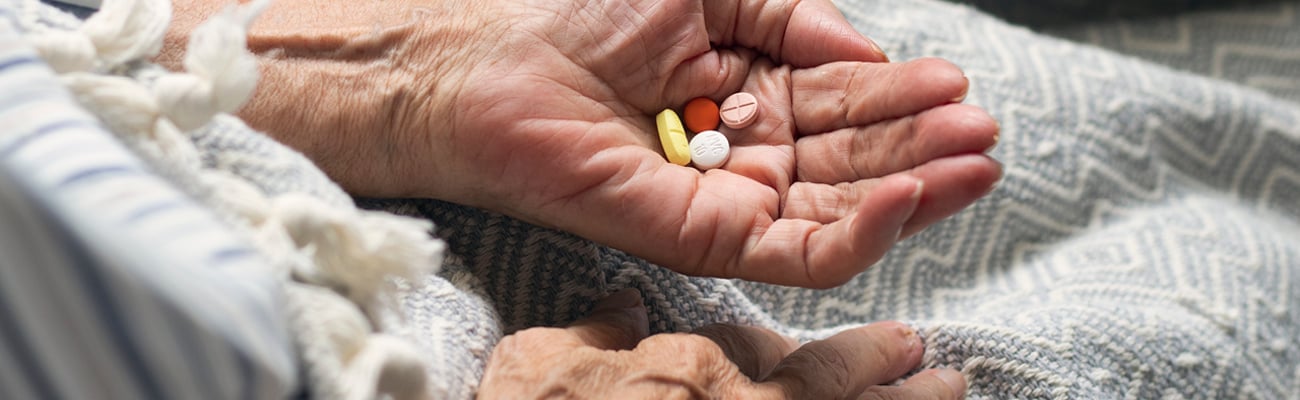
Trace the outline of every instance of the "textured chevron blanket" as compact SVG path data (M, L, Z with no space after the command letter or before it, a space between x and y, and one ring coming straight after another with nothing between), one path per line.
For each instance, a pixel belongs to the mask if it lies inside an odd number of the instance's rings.
M1059 20L1004 12L1024 3L1049 16L1079 2L984 1L978 4L1056 35L1035 32L964 5L927 0L849 0L836 2L852 22L899 60L931 55L950 59L965 69L973 84L967 102L986 107L1002 126L1001 141L993 155L1005 164L1006 176L996 191L967 210L899 244L883 261L841 288L814 291L727 280L685 277L580 238L471 208L429 200L360 200L360 206L431 219L449 248L440 273L403 286L400 321L386 332L419 347L432 393L445 398L471 398L491 348L502 335L530 326L563 324L585 314L595 300L624 287L637 287L646 297L652 332L684 331L717 321L761 325L804 339L823 337L851 325L894 318L914 324L925 337L925 365L961 369L971 384L969 398L1126 398L1143 399L1300 398L1300 106L1295 102L1300 84L1300 1L1252 3L1235 10L1172 15L1126 14L1084 24L1055 25ZM346 203L346 198L303 158L231 119L220 119L192 135L206 166L228 170L271 194L298 192ZM339 368L312 350L322 341L307 302L291 306L309 392L324 397L337 393Z

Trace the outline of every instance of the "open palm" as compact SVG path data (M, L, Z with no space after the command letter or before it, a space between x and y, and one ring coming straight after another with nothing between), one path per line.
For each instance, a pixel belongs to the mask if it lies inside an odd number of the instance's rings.
M770 2L740 0L465 2L452 9L447 2L422 1L354 3L302 0L278 2L251 31L250 46L266 56L263 81L255 100L240 113L253 124L305 152L349 190L362 195L432 197L486 208L590 238L687 274L729 277L809 287L837 286L876 262L897 240L963 208L988 191L1001 172L997 163L981 154L996 142L997 126L981 109L958 104L968 85L960 70L940 59L888 64L870 42L853 31L828 1ZM757 123L742 130L721 129L733 143L731 160L722 168L706 172L667 163L658 142L652 116L701 95L719 100L736 91L752 92L764 107ZM284 95L309 101L283 102ZM306 9L314 22L301 23Z

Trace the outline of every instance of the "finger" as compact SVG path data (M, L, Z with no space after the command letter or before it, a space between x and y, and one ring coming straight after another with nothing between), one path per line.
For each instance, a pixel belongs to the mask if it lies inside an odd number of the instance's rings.
M712 324L697 329L693 333L706 337L715 342L744 375L753 380L757 380L764 376L779 362L798 347L798 342L767 329L756 327L728 324Z
M951 104L924 111L919 114L863 127L845 128L830 133L804 137L796 141L796 170L799 181L834 184L884 176L914 168L935 159L960 154L986 152L992 148L998 137L998 125L988 113L977 107L959 104Z
M570 325L566 330L583 344L605 350L621 350L632 349L643 339L648 336L648 318L639 291L628 287L598 302L591 315Z
M808 343L792 353L775 367L763 383L779 385L790 397L805 398L855 398L871 386L887 383L901 376L914 368L921 362L923 348L919 337L913 329L899 322L880 322L842 332L824 340Z
M921 372L909 378L900 386L876 386L868 388L858 400L890 400L901 399L924 400L955 400L962 399L966 390L966 382L964 376L959 372L949 369L929 369Z
M762 79L747 79L742 90L754 95L763 106L756 122L740 131L723 126L720 131L727 136L732 146L730 159L724 168L728 171L753 180L784 193L795 177L793 168L795 164L794 139L791 134L793 128L791 124L790 70L789 66L775 65L771 60L759 58L753 61L748 76Z
M791 76L793 69L787 65L775 64L771 59L758 58L751 63L747 78L741 90L753 95L761 106L755 121L749 126L743 129L733 129L724 126L721 131L728 134L729 138L734 138L733 146L780 146L793 144L794 138L792 134L794 127L790 117L794 111L791 93Z
M678 65L665 85L662 97L668 104L681 105L697 97L708 97L719 103L726 96L739 91L749 74L750 65L756 56L755 52L744 49L716 49L684 61Z
M892 176L882 180L880 184L863 198L855 214L830 224L832 228L843 227L844 231L827 230L816 233L809 238L810 246L817 246L810 249L808 270L813 281L827 283L837 286L851 279L879 260L899 239L903 224L910 219L917 209L924 187L924 182L907 176Z
M811 66L833 61L883 62L888 60L878 45L858 32L829 0L782 1L778 0L737 0L719 1L707 0L703 2L710 42L725 46L737 45L756 49L781 62L799 66Z
M827 224L782 216L764 231L753 235L749 240L740 260L742 267L733 272L742 279L758 279L774 283L816 288L829 288L843 284L873 264L897 241L902 228L916 209L922 190L921 181L906 175L896 175L881 180L877 186L860 198L854 213L840 220Z
M986 156L977 154L969 154L937 159L910 170L898 173L926 182L916 209L907 221L903 223L900 237L906 237L935 222L958 212L989 192L1001 175L1001 164ZM782 216L790 218L805 219L822 223L830 223L847 217L857 210L853 207L864 200L865 196L881 184L879 179L868 179L856 182L831 185L800 182L792 185L787 195Z
M862 181L832 185L819 183L799 182L792 185L787 193L782 213L783 218L803 219L825 224L829 224L847 217L858 211L868 193L876 189L882 183L883 179L868 179Z
M926 190L922 195L917 210L904 225L900 237L905 238L944 218L952 215L965 208L994 189L996 182L1002 177L1002 165L988 156L981 154L974 154L937 159L912 170L910 174L926 183Z
M935 58L924 58L903 63L880 64L858 63L833 63L813 68L795 70L791 77L793 113L797 132L801 134L817 134L850 127L861 126L909 115L943 104L960 101L965 96L969 83L963 72L950 62Z

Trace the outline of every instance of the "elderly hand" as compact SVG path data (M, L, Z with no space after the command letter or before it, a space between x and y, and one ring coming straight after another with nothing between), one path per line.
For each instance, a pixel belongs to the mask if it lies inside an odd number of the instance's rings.
M893 322L877 323L845 331L827 339L798 346L791 340L765 329L727 325L711 325L693 334L663 334L646 337L646 312L635 290L625 290L601 302L591 316L566 328L531 328L507 337L495 348L480 387L479 399L591 398L602 399L734 398L739 399L960 399L966 390L963 375L953 370L925 370L911 377L898 386L887 385L920 364L923 348L917 335L905 325Z
M511 1L451 0L279 0L252 26L249 46L263 56L263 78L254 99L240 113L251 125L304 152L342 186L356 195L431 197L494 210L538 224L566 230L687 274L726 277L812 287L829 287L843 283L879 260L897 240L956 212L986 193L1001 174L999 164L982 154L996 142L997 124L981 109L960 104L968 84L959 68L935 58L889 64L874 44L854 31L828 0L784 1L736 0ZM723 131L733 138L732 158L723 168L706 172L667 163L655 133L654 114L702 95L719 99L741 90L755 94L764 106L760 121L740 131ZM222 1L177 2L177 20L164 62L177 59L182 36Z

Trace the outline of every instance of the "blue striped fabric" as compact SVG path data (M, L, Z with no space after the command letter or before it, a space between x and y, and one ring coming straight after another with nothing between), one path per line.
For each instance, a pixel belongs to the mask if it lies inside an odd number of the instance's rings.
M299 384L296 357L285 320L280 282L260 255L205 209L160 178L79 108L45 64L20 40L12 13L0 8L0 399L105 398L281 398L293 394Z

